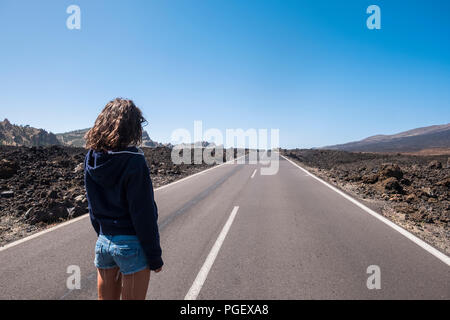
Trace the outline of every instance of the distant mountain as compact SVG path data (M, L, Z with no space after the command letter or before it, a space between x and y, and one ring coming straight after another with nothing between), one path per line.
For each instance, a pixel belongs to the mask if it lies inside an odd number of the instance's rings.
M11 124L7 118L3 121L0 121L0 145L21 146L39 146L62 145L76 147L84 147L85 143L84 136L89 129L89 128L71 131L64 133L54 134L43 129L37 129L27 125L23 126ZM166 145L156 142L151 139L146 131L143 131L141 147L151 147L166 146L171 147L170 145Z
M87 129L82 129L68 132L64 133L60 133L56 134L59 141L63 144L68 146L79 147L85 147L85 141L84 136L90 128L85 128ZM142 142L141 147L154 147L163 146L163 144L154 141L149 137L148 133L144 129L142 136Z
M8 119L4 119L4 121L0 121L0 145L21 146L42 146L59 145L61 144L57 138L56 135L43 129L38 129L28 126L22 126L11 124Z
M216 147L216 145L214 142L202 141L198 141L194 143L185 143L177 144L176 146L179 148L186 148L184 147L193 148L201 148L212 147Z
M63 144L68 146L79 147L84 147L85 145L84 135L86 134L89 129L90 128L85 128L87 129L82 129L68 132L64 133L60 133L56 134L57 139Z
M156 147L165 146L161 143L159 143L157 142L152 140L149 136L147 132L147 131L144 130L142 136L142 145L140 146L147 147Z
M450 122L449 124L439 125L435 125L427 127L422 127L391 135L375 135L359 141L336 145L323 147L322 149L368 152L418 152L422 150L433 149L450 149Z

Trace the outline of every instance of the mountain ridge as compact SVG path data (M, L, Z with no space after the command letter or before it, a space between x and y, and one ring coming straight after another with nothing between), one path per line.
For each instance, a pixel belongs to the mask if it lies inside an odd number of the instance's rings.
M43 129L35 128L27 125L23 126L12 124L10 122L6 117L3 121L0 121L0 145L17 146L44 146L59 145L61 144L57 138L56 135Z
M418 152L427 149L443 149L450 148L450 123L446 124L429 126L412 129L395 134L387 135L382 134L371 136L361 140L341 144L326 146L319 149L340 150L354 152Z
M42 129L38 129L27 125L23 126L21 125L11 124L9 120L5 118L3 121L0 121L0 145L19 146L25 146L30 147L58 145L73 147L84 147L85 143L84 136L90 128L74 130L67 132L54 134L54 133ZM146 131L143 130L141 147L154 147L169 146L152 140Z

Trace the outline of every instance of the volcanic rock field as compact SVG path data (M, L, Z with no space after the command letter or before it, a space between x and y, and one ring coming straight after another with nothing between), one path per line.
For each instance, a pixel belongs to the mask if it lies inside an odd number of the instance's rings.
M42 147L30 147L0 146L0 246L23 237L57 223L79 216L88 212L84 186L84 169L83 164L86 150L82 148L60 146ZM155 148L143 148L144 153L150 170L154 188L158 187L212 166L204 163L198 164L173 164L171 160L171 149L166 147L159 147ZM225 161L226 155L226 149L223 156Z
M313 173L359 199L397 223L447 252L450 252L450 159L448 155L435 155L431 156L419 155L368 153L313 149L295 149L291 150L282 150L283 154L302 165Z

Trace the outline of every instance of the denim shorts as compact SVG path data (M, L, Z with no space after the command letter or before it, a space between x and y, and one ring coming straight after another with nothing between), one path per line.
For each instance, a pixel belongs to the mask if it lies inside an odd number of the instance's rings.
M135 235L104 235L100 234L96 243L95 250L95 258L94 263L97 268L104 269L119 267L121 273L125 275L135 273L148 267L146 256L142 248L138 239Z

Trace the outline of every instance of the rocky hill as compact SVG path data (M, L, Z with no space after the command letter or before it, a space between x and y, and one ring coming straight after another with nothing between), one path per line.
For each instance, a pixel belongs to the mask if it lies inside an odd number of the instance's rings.
M64 133L60 133L56 134L57 139L61 142L61 144L68 146L77 147L84 147L85 143L84 136L89 129L90 128L85 128L87 129L82 129L68 132Z
M375 135L359 141L336 145L323 147L322 149L366 152L419 152L423 150L427 150L438 149L443 150L450 149L450 122L449 124L429 126L415 129L391 135Z
M149 136L147 132L147 131L144 130L142 136L142 146L145 147L152 147L150 148L157 147L161 147L166 146L170 147L170 145L163 145L162 143L158 143L158 142L152 140Z
M90 128L85 129L77 130L64 133L60 133L56 134L57 139L64 145L68 146L77 147L85 147L85 141L84 136L89 129ZM162 144L154 141L149 137L148 133L144 130L142 136L142 147L150 147L152 148L165 146Z
M3 121L0 121L0 145L9 146L24 146L28 147L39 146L44 146L61 145L73 147L84 147L85 143L84 136L89 129L89 128L71 131L70 132L54 134L43 129L34 128L27 125L25 126L11 124L7 118ZM143 131L142 147L161 147L166 145L153 141L150 137L147 132ZM167 147L171 147L171 145L167 145Z
M0 121L0 145L15 146L26 146L30 147L35 146L42 146L61 145L60 141L57 139L56 135L43 129L39 129L28 126L22 126L11 124L8 119L4 119L4 121Z

